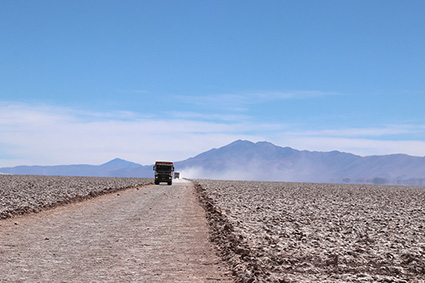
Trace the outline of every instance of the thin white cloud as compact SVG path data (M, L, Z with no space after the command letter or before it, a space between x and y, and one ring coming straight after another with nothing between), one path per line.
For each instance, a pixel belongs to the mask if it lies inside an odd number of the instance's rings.
M409 140L384 140L353 138L329 137L297 137L293 136L291 137L286 137L280 141L282 141L289 146L300 149L306 149L318 151L331 151L336 150L355 154L363 156L375 155L396 154L400 153L415 156L425 156L425 141Z
M343 137L347 138L352 137L375 137L392 136L410 134L423 133L425 129L425 125L386 125L379 128L355 128L333 129L319 130L313 131L293 132L288 134L296 135L309 136L318 136L339 137Z
M299 99L303 99L316 98L328 96L335 96L340 94L336 92L323 91L307 90L299 90L297 91L273 91L257 92L253 92L251 95L260 101L273 101L278 100Z
M425 156L425 141L423 141L425 125L410 125L387 125L380 128L353 128L312 131L307 130L303 131L287 131L283 134L278 134L271 139L298 149L304 149L320 151L329 151L336 150L353 153L364 156L369 155L377 155L402 153L417 156Z
M311 90L299 90L297 91L250 91L238 93L229 93L217 94L206 96L207 95L197 96L178 96L178 100L188 104L195 105L199 107L215 108L223 110L232 110L232 112L241 112L249 110L254 105L261 103L266 103L284 100L317 98L329 96L341 95L336 92L319 91Z
M150 164L156 159L183 160L201 152L233 141L240 138L255 139L255 137L245 133L250 125L236 122L230 123L224 123L191 119L155 119L142 117L136 113L124 113L120 112L112 113L91 113L76 111L71 109L22 105L9 105L1 104L0 109L0 150L5 151L7 146L9 155L19 157L15 160L6 159L0 160L6 166L22 164L61 164L84 163L99 164L107 161L112 158L119 157L144 164Z
M218 95L190 96L178 96L177 100L181 102L198 107L202 107L209 108L218 109L226 111L239 112L247 111L249 109L246 104L250 104L250 100L247 96L236 94L216 94Z
M22 104L0 103L0 167L19 165L36 165L71 164L79 163L100 164L116 157L118 157L143 164L151 164L157 159L183 160L215 147L220 147L238 139L246 139L254 142L265 140L280 146L288 146L301 150L311 150L326 151L337 150L362 155L401 153L425 157L425 141L416 138L425 129L425 125L389 125L378 128L358 128L320 131L308 129L296 131L294 126L264 123L250 120L247 116L237 115L220 119L219 115L213 119L205 119L204 114L195 113L174 113L165 118L160 119L132 112L93 112L81 111L69 108L44 105L35 106Z
M179 119L194 119L196 120L215 121L238 122L251 120L250 119L251 117L247 115L237 114L225 114L211 113L189 112L179 112L176 111L172 112L167 113L172 117Z

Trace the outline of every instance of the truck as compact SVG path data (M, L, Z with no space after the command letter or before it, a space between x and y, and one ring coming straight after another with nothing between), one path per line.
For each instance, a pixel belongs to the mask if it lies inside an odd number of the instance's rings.
M154 167L153 165L153 169L155 173L155 184L157 185L161 183L162 182L167 182L168 185L172 185L172 178L174 170L174 167L173 162L167 161L156 161Z

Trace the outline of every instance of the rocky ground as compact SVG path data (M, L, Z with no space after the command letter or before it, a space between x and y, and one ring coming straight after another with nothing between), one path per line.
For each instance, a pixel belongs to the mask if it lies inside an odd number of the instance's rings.
M360 185L260 182L194 180L199 199L206 211L210 226L210 238L216 245L221 256L230 264L234 275L241 282L425 282L425 187L372 186ZM40 176L26 176L0 175L0 219L70 203L130 187L152 183L153 179Z
M212 231L211 238L218 246L222 257L230 263L236 275L241 282L425 282L425 187L371 186L361 185L257 182L194 180L199 196L207 213Z
M0 219L8 218L18 214L22 214L30 212L37 212L41 210L107 193L130 187L149 184L153 183L153 179L135 178L81 177L51 176L15 175L0 175Z

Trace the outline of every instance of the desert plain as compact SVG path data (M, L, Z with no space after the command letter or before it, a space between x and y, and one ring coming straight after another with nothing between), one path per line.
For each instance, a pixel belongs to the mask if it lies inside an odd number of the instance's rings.
M342 184L329 184L203 180L191 180L195 186L197 197L209 222L209 237L217 253L232 272L236 282L425 282L425 187L389 186ZM138 186L152 184L153 179L38 176L22 176L0 175L0 218L9 218L22 214L35 212L108 193ZM172 185L166 190L174 190Z
M241 281L262 282L425 282L425 187L415 187L331 184L260 182L193 180L207 213L212 229L211 238L217 245L221 254L231 265L235 273Z
M41 210L93 197L107 193L115 192L126 188L153 183L153 179L141 178L123 178L101 177L79 177L55 176L18 175L0 175L0 219L4 219L17 215L32 212L37 212Z

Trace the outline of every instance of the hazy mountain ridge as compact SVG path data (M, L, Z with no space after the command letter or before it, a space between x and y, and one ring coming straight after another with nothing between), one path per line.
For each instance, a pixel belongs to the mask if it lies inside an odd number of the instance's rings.
M183 177L193 178L274 181L321 182L383 183L425 185L425 157L418 157L401 154L362 157L354 154L336 151L322 152L293 149L289 147L280 147L268 142L259 142L255 143L248 141L238 140L220 148L215 148L183 161L175 162L176 171L180 171ZM149 178L153 176L152 165L145 166L132 162L117 158L100 165L70 165L48 166L20 166L8 168L0 168L0 173L40 175L97 176L118 177L138 177Z
M309 151L305 150L300 151L287 147L280 147L268 142L253 142L239 140L223 147L205 152L181 162L177 162L176 166L186 175L197 178L258 180L277 181L324 182L382 183L425 185L425 157L416 157L403 154L397 154L378 156L369 156L363 157L349 153L336 151L326 152Z
M0 168L0 172L4 173L24 175L48 175L71 176L80 176L103 177L152 177L152 166L143 166L139 164L121 159L117 158L100 165L88 165L84 164L78 165L67 165L45 166L20 166L4 168Z

